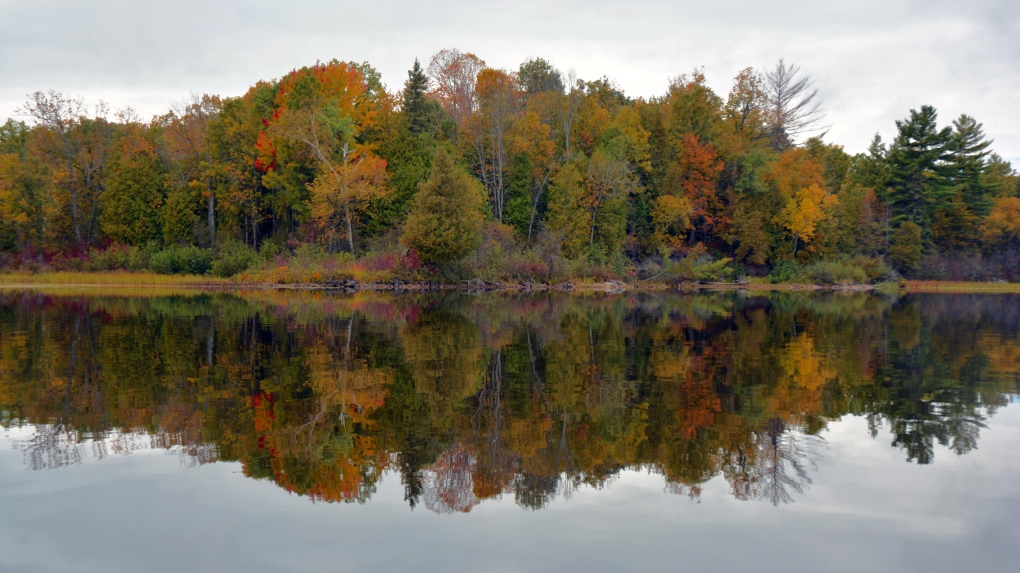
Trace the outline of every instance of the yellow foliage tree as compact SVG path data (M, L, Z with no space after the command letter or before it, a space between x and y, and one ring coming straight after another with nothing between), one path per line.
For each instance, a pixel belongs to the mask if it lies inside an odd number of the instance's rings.
M833 210L839 203L838 198L834 195L829 194L816 183L798 190L787 202L779 217L779 221L793 236L794 253L796 253L798 244L802 243L807 244L815 237L819 223L829 218Z
M981 228L982 238L991 245L999 245L1020 240L1020 198L1008 197L998 200Z

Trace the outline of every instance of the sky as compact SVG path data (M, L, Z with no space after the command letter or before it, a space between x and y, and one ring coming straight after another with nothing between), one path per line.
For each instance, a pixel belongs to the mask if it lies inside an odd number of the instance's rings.
M516 505L512 494L482 501L468 513L438 515L421 505L411 511L398 473L387 471L366 503L317 503L285 491L270 480L245 478L240 462L192 465L171 451L139 450L57 469L30 471L16 445L32 438L32 425L0 431L0 569L17 571L108 572L118 571L193 572L365 571L608 572L631 571L745 571L796 573L880 571L1006 571L1020 556L1016 476L1019 471L1020 416L1015 404L997 411L981 431L980 448L960 457L937 445L933 465L909 464L884 427L872 438L866 418L849 416L830 422L820 438L825 444L813 464L804 463L811 482L787 504L735 500L729 483L719 474L703 485L701 499L666 493L662 476L629 468L601 489L582 486L568 499L560 495L542 510L526 511Z
M724 98L736 73L746 67L767 68L784 58L815 80L830 128L825 138L852 153L864 151L876 131L888 141L895 136L895 122L923 104L935 105L944 126L964 112L982 122L995 151L1020 167L1020 117L1014 104L1020 85L1020 3L1015 0L887 0L759 2L746 0L680 1L650 0L505 1L465 0L348 2L344 1L182 0L163 2L143 0L0 0L0 121L13 117L30 92L52 90L110 104L114 109L133 108L143 119L159 114L194 92L238 96L257 81L277 78L294 68L334 59L372 63L390 90L399 90L415 57L425 65L434 53L446 47L473 52L493 67L514 69L528 57L543 57L564 71L573 68L582 79L610 78L631 97L661 95L674 77L702 65L711 87Z

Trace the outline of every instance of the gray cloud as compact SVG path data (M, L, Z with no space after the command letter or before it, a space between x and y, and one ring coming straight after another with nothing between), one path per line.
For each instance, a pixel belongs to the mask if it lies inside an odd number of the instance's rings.
M258 79L274 79L292 68L331 58L372 62L391 89L400 87L415 56L424 61L443 47L473 51L493 66L512 68L528 56L543 56L564 69L574 67L582 77L610 76L633 97L662 94L669 78L703 64L713 88L724 96L735 73L745 66L766 67L783 57L798 64L817 80L832 127L827 138L854 152L863 150L876 129L891 138L896 120L923 103L937 106L945 123L965 112L981 120L1000 154L1020 161L1020 122L1011 102L1020 86L1020 4L1010 1L884 0L822 3L798 0L777 4L732 0L709 3L638 0L624 3L601 0L556 2L392 2L306 2L296 5L260 0L149 2L110 0L93 2L0 0L0 118L10 115L31 91L50 89L104 99L116 107L133 106L143 117L159 113L192 91L239 95Z

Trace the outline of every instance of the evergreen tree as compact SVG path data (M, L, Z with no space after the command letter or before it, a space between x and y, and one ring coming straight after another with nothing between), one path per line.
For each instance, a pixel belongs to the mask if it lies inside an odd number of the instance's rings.
M440 146L433 157L429 178L421 184L412 211L408 217L402 240L406 247L415 251L423 262L438 265L443 265L460 261L478 246L483 218L482 213L485 197L480 183L456 163L446 150Z
M416 58L412 69L408 71L408 78L404 84L402 109L407 127L412 134L431 132L435 126L435 116L436 106L430 105L430 99L427 95L428 85L428 79L421 67L419 62Z
M889 183L889 198L892 214L892 222L898 225L907 221L915 223L922 231L922 240L926 245L931 243L931 221L933 210L946 207L953 194L952 164L953 133L951 128L937 129L937 112L933 107L925 105L919 111L911 110L909 119L895 121L899 132L888 154L890 174Z
M166 174L158 156L152 147L143 146L136 150L123 150L111 163L111 169L107 181L107 189L100 202L100 220L104 231L109 238L116 242L132 245L143 245L151 241L160 242L162 238L162 228L163 223L161 209L165 201L166 192L164 185ZM186 229L186 234L178 238L183 241L191 240L190 229Z
M992 208L988 189L981 177L986 167L986 159L991 153L989 149L991 141L985 139L981 124L971 117L964 114L953 122L953 149L952 158L953 178L957 193L973 214L986 217Z
M877 132L869 145L867 154L858 154L852 159L847 176L849 183L865 188L873 189L879 199L885 199L890 176L888 161L888 149Z

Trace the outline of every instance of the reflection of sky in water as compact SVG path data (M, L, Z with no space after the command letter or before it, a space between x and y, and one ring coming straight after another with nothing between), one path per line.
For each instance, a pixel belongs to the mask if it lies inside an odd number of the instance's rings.
M525 511L515 504L512 495L483 501L466 514L440 515L421 508L409 510L398 475L387 473L367 504L314 504L267 481L244 478L237 462L193 466L177 452L144 448L56 470L30 471L14 443L31 437L31 428L3 430L0 446L0 571L628 571L662 570L707 571L1009 571L1020 556L1020 491L1017 487L1020 465L1020 409L1013 406L999 410L982 433L978 449L960 457L938 446L936 464L907 464L885 430L870 438L865 420L849 416L822 431L825 443L809 473L812 483L789 504L737 501L720 475L703 485L700 503L664 492L662 477L638 471L625 471L603 491L581 487L566 501L558 499L541 511Z

